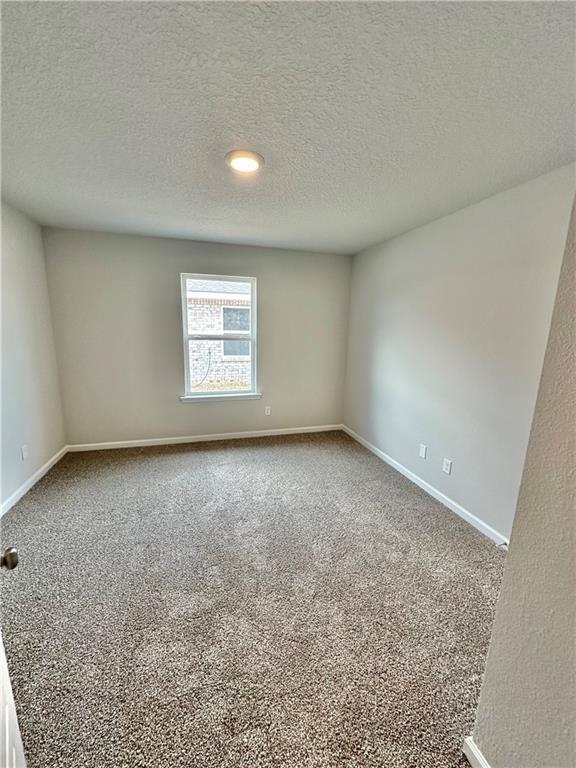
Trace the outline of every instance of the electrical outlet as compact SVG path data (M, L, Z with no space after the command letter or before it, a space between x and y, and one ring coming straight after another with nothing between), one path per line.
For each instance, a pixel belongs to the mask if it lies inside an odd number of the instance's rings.
M265 414L266 416L270 416L271 414L271 407L269 406L265 406Z
M444 472L449 475L451 474L452 466L453 461L447 458L443 458L443 464L442 468L443 472Z
M22 445L21 448L21 460L24 461L28 458L29 453L28 449L28 445Z
M419 447L419 454L420 458L426 459L427 455L427 446L424 444L420 444Z

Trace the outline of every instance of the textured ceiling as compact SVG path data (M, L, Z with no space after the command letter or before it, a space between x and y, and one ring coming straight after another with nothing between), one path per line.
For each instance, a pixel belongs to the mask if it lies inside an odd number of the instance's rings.
M6 198L44 224L351 253L574 160L574 4L541 2L341 3L4 2L3 7L3 183ZM235 148L252 148L265 155L266 165L258 178L237 178L224 163L225 152Z

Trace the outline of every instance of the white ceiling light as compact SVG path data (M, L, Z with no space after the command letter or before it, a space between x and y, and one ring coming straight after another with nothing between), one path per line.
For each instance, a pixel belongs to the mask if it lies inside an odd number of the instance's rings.
M262 156L255 152L247 150L234 150L226 154L226 162L232 169L240 173L247 174L255 173L260 169L264 162L264 158Z

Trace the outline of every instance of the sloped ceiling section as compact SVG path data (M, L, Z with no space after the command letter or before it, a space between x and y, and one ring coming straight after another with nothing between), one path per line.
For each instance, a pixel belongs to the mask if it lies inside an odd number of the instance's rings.
M335 3L12 2L3 4L3 179L5 197L43 224L351 253L574 160L574 4L557 2ZM238 178L224 165L224 153L235 148L253 148L264 155L267 163L257 179Z

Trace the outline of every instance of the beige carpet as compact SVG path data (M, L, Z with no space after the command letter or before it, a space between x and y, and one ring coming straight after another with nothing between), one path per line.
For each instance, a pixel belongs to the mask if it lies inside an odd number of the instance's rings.
M466 765L460 753L463 736L470 734L504 558L495 545L342 433L313 435L67 455L3 520L2 542L19 547L21 562L16 571L2 577L3 633L29 768L87 767L298 768L453 768Z

